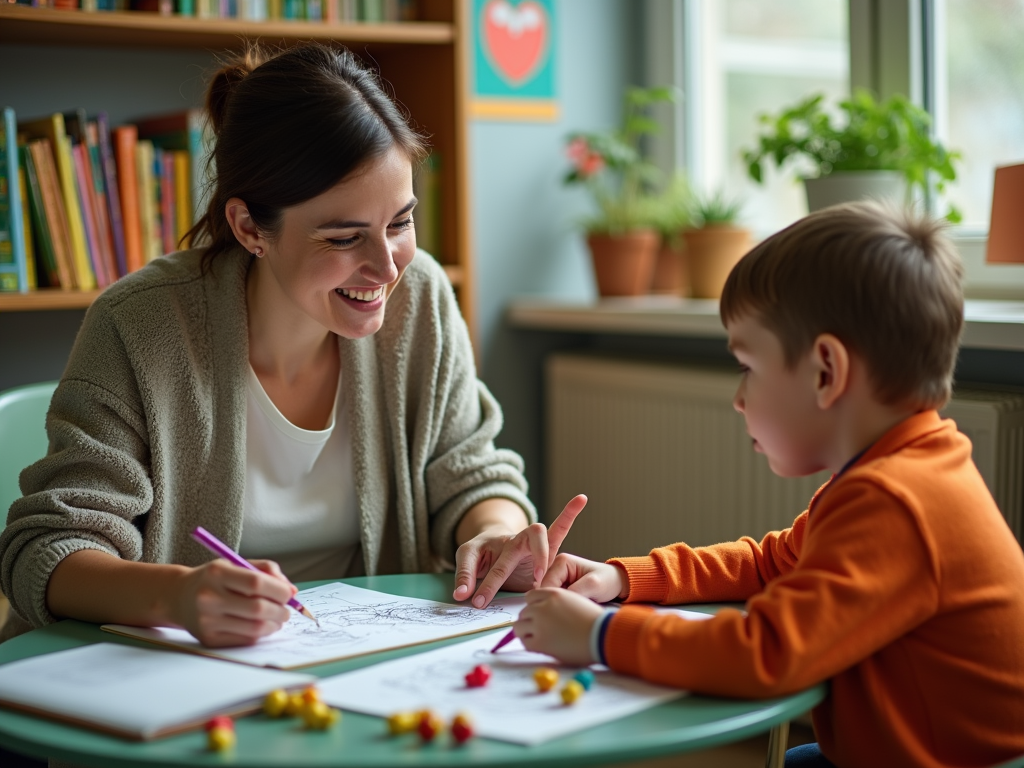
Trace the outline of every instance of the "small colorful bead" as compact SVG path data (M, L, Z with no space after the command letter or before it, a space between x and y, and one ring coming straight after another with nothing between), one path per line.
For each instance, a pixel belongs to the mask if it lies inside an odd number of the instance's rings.
M233 728L227 728L219 726L211 728L208 732L207 737L208 748L212 751L223 751L228 750L234 747L236 742L236 737Z
M288 701L284 710L285 715L292 717L301 715L305 708L305 702L301 693L296 692L289 695Z
M472 722L467 715L460 713L455 716L452 723L451 730L454 740L459 744L463 744L474 736L474 732Z
M440 717L435 713L429 710L424 710L420 715L418 730L421 739L426 742L432 741L444 728L444 724Z
M534 679L540 692L547 692L553 689L557 684L559 679L559 675L554 669L548 668L538 668L534 674Z
M565 705L573 704L584 694L584 686L575 679L568 681L561 691L561 697Z
M482 687L486 685L490 679L492 674L491 668L485 664L479 664L472 671L465 676L465 680L468 687Z
M594 683L595 677L593 672L588 669L583 669L576 674L573 679L580 683L585 690L589 691Z
M421 717L421 714L417 712L401 712L391 715L387 720L389 732L393 735L399 735L414 731L418 728Z
M278 689L268 693L263 702L263 711L269 717L275 718L283 716L289 702L289 695L285 690Z
M340 719L340 711L330 707L322 701L313 701L307 705L303 714L303 718L307 728L311 729L322 730L328 729L337 723Z
M319 690L314 686L309 686L302 691L301 696L304 704L308 705L321 700Z
M232 718L228 716L215 716L206 722L204 726L205 730L208 732L216 728L222 728L230 731L234 731L234 722Z

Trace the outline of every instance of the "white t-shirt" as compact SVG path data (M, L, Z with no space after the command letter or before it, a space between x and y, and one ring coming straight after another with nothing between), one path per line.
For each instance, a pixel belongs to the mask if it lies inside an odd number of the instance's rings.
M285 418L270 399L250 365L248 379L247 409L246 474L240 554L247 558L263 558L277 561L291 581L339 578L347 575L360 541L359 513L352 473L351 439L346 422L336 418L344 396L341 374L329 424L325 429L312 431L297 427Z

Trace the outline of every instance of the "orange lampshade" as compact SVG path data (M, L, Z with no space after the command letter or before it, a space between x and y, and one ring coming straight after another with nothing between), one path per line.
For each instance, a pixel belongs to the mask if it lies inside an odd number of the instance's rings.
M990 225L986 257L987 263L1024 263L1024 164L996 167Z

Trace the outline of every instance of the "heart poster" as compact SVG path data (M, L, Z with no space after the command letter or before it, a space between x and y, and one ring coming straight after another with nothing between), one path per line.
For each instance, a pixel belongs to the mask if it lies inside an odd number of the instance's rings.
M471 21L474 56L474 84L471 113L474 118L504 120L556 120L559 113L555 99L555 0L473 0Z

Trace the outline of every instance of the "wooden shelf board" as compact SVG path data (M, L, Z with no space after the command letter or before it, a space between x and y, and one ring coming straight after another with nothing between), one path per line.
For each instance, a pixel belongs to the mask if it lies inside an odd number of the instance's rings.
M24 294L16 293L0 293L0 312L72 309L83 309L89 307L101 292L100 290L84 291L69 291L50 289L41 289Z
M260 22L232 19L203 19L143 12L89 12L34 7L0 2L0 43L138 47L239 48L245 39L288 44L311 40L334 40L350 43L411 44L441 45L453 43L455 37L454 25L437 22L370 23L345 24L279 20Z

